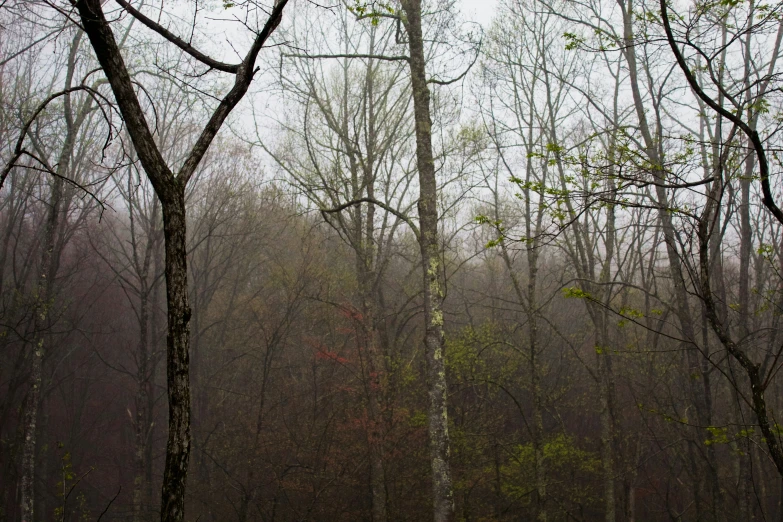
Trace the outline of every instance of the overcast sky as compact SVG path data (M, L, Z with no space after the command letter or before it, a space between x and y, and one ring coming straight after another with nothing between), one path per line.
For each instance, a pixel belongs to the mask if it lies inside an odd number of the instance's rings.
M462 7L461 9L466 18L480 23L486 28L493 17L497 0L461 0Z

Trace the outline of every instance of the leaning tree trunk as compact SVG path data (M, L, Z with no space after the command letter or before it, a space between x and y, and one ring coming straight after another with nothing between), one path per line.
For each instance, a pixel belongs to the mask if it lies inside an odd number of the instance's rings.
M419 175L420 193L418 204L420 227L419 240L424 281L424 299L425 341L429 395L429 435L432 475L434 522L446 522L454 519L454 508L449 456L450 451L448 428L447 399L447 385L445 372L442 300L443 296L439 279L442 268L440 264L438 230L437 193L431 131L430 96L426 78L421 19L421 0L403 0L404 20L409 42L409 58L414 106L417 166Z

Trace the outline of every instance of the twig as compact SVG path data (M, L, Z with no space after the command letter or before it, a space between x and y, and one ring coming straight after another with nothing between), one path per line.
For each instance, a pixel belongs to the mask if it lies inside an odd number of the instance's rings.
M106 507L96 520L96 522L100 522L102 518L108 511L110 507L119 495L121 491L121 485L120 485L118 490L114 497L112 498Z

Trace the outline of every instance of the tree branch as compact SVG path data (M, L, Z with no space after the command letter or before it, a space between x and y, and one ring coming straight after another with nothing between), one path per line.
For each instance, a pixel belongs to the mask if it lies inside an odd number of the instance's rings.
M475 55L472 61L464 71L458 76L450 80L439 80L432 78L426 81L428 84L432 84L444 86L452 84L457 82L461 80L465 77L475 64L481 52L481 42L479 41L476 51Z
M16 166L16 162L25 154L30 155L34 159L46 167L46 165L24 149L24 141L28 134L33 123L40 114L51 102L60 97L78 91L85 91L94 98L106 99L96 91L88 86L81 85L53 93L41 102L31 116L25 122L16 143L11 157L0 172L0 188L1 190L6 180L12 169ZM98 104L108 123L108 116L99 103ZM105 149L111 139L111 131L104 149ZM71 182L75 184L72 180L67 180ZM52 173L51 169L46 168Z
M309 59L320 59L343 58L355 58L374 59L386 61L408 61L409 57L403 55L393 56L366 54L319 54L315 55L307 54L283 54L284 57L302 58Z
M127 69L116 41L103 12L100 0L76 0L75 5L79 12L84 29L88 36L102 69L110 84L120 111L127 128L137 154L154 188L159 195L168 195L172 188L173 176L158 148L135 92L133 82Z
M250 49L237 70L234 86L223 99L215 111L194 145L188 157L180 169L177 177L180 182L187 183L206 152L209 146L228 115L246 93L256 71L255 65L258 54L268 38L280 24L282 17L282 13L289 0L276 0L275 5L265 25L254 41Z
M349 207L363 203L370 203L375 205L394 215L408 224L418 239L420 233L418 228L412 220L408 216L384 203L372 198L366 197L350 201L331 209L323 208L320 209L322 215L325 214L337 213Z
M768 209L779 223L783 224L783 211L777 206L772 195L769 180L769 166L764 147L757 131L751 127L739 117L721 106L703 91L695 76L689 67L675 40L668 16L667 0L660 0L661 15L668 43L691 88L700 99L716 112L739 127L752 143L759 163L760 175L763 196L762 202Z
M114 496L109 502L106 507L97 519L97 522L100 522L104 515L106 514L113 503L117 498L119 495L121 491L122 487L120 486L117 492Z
M197 60L213 69L229 73L235 74L239 71L240 64L228 64L214 59L201 52L188 43L142 13L125 0L115 0L123 9L144 25L166 39Z

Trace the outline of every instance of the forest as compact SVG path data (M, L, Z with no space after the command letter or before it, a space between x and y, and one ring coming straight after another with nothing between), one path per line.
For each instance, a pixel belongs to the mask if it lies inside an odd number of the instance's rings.
M474 21L465 1L448 0L0 0L0 521L275 521L606 521L783 521L783 330L783 57L783 3L778 0L500 0L483 8L489 22Z

